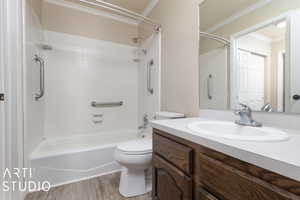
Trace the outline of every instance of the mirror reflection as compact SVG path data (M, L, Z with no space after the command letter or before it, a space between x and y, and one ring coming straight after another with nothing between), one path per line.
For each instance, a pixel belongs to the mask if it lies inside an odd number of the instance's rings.
M271 1L257 0L230 0L230 2L223 4L216 0L204 0L200 5L200 100L200 109L235 109L241 103L251 107L254 111L269 112L277 112L300 113L300 83L296 76L300 74L300 60L297 56L297 52L300 52L300 26L299 20L300 12L300 1L288 0L290 1L283 1L275 0ZM216 10L211 14L210 10Z

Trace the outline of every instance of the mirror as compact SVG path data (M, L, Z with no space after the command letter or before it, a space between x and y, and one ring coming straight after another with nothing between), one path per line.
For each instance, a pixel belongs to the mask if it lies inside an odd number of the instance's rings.
M300 0L229 0L224 3L217 0L204 0L200 5L200 60L199 64L200 70L200 109L214 109L218 110L236 109L239 103L245 104L251 107L254 111L269 112L292 113L300 113L300 55L300 32Z

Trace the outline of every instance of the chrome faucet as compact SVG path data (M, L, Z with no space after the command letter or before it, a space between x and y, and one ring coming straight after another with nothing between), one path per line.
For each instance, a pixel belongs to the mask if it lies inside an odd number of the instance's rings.
M253 121L252 115L252 111L250 107L244 104L241 104L240 102L241 109L234 111L235 115L239 115L240 116L240 120L236 120L235 123L239 125L245 126L258 127L262 127L262 123L258 122L254 120Z

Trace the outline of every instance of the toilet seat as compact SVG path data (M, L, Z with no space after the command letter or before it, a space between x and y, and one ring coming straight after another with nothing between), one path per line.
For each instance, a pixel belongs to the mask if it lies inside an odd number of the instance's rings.
M151 154L152 152L152 139L139 139L137 140L133 140L128 142L120 143L121 144L117 145L117 149L120 153L128 155L138 155Z

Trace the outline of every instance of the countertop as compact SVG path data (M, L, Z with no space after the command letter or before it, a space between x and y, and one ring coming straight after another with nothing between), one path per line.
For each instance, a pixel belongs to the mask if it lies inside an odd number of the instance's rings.
M161 120L151 121L151 127L164 131L170 134L204 146L249 163L271 171L298 181L300 181L300 131L293 130L281 129L289 134L290 139L286 141L276 142L249 142L225 139L206 135L202 135L187 128L187 124L197 121L204 121L209 119L201 118L184 118L186 119Z

